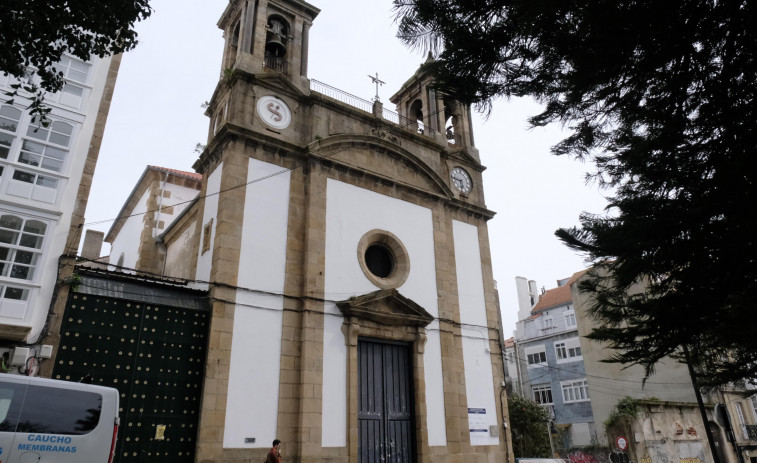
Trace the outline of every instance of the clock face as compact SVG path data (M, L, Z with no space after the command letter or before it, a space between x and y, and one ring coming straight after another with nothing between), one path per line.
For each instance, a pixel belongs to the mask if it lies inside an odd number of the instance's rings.
M452 183L456 189L465 194L469 193L472 189L472 180L469 174L463 169L459 167L456 167L451 170L451 177Z
M291 121L291 113L288 107L284 101L273 96L264 96L258 100L257 107L257 111L260 118L268 125L277 129L284 129L288 127Z

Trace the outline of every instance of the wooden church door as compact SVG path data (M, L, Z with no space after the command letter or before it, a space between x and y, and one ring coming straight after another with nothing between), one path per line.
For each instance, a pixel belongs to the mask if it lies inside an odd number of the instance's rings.
M411 349L408 344L404 344L362 339L358 341L358 426L359 463L410 463L414 461L414 415Z

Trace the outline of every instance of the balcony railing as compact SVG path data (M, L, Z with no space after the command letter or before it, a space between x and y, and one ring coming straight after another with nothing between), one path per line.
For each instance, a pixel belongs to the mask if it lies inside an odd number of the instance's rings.
M317 92L336 100L349 105L367 112L372 112L373 103L369 101L353 95L314 79L310 79L310 90Z
M373 113L373 102L366 100L314 79L310 79L310 87L311 91L316 92L366 112ZM382 107L382 118L397 125L401 128L411 132L429 135L435 132L431 128L426 126L420 121L414 121Z
M757 441L757 425L746 425L745 427L746 431L746 435L750 441Z
M264 66L285 74L289 73L288 72L288 65L286 60L282 57L277 57L267 52L266 52L264 56Z

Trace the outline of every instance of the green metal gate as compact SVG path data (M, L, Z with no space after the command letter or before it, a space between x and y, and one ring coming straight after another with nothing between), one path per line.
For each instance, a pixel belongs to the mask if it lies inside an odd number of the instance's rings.
M194 459L210 318L209 311L147 302L143 299L157 299L156 292L153 287L152 294L146 298L144 291L134 300L111 297L113 291L92 291L101 294L72 293L69 298L62 323L60 344L53 371L53 378L74 381L86 380L94 384L115 387L120 391L120 427L115 461L120 463L183 462L192 463ZM164 301L177 301L169 295L162 297Z

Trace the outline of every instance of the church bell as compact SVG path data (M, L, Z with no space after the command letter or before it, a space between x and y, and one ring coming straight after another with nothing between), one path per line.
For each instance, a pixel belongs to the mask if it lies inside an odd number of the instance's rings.
M287 36L286 25L280 21L274 18L269 20L265 49L267 53L274 57L284 57L287 51L286 46Z

